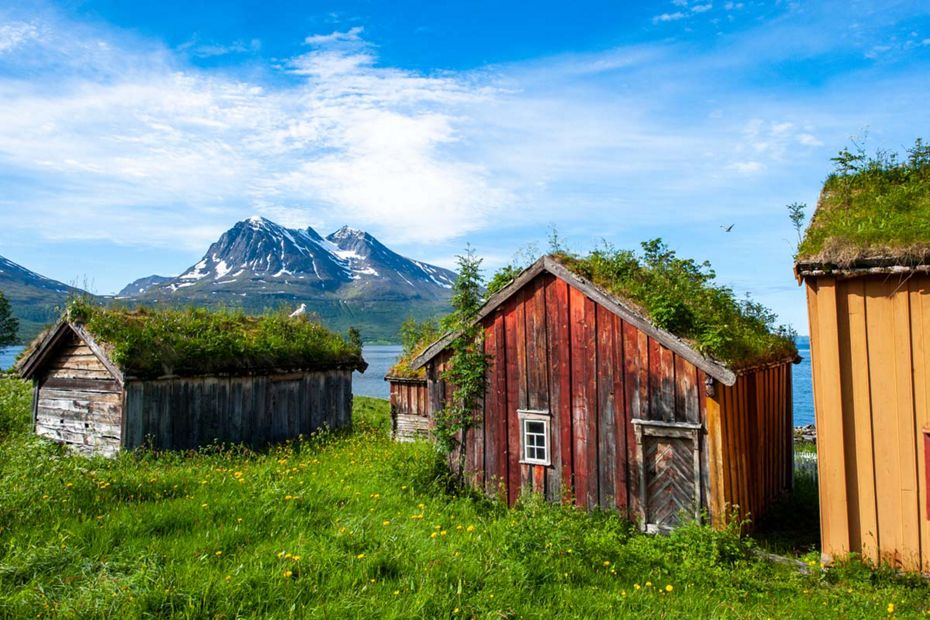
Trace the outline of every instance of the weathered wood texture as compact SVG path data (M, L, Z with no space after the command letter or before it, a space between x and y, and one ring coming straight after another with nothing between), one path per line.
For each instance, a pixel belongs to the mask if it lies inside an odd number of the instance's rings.
M396 379L388 378L390 386L390 401L392 425L392 436L399 441L411 441L418 438L428 437L432 426L429 414L429 394L426 380L402 379Z
M127 382L126 391L124 447L131 449L145 444L161 449L190 449L216 442L242 443L258 446L306 435L324 427L335 429L351 425L352 390L350 369L280 375L191 377Z
M107 368L88 346L72 335L58 344L53 358L37 381L34 406L35 418L35 432L39 435L67 445L82 453L110 456L117 452L121 443L122 397L121 387Z
M610 508L660 529L676 524L682 510L689 514L733 501L729 493L712 503L710 462L719 465L720 457L707 455L704 372L563 280L543 272L484 318L485 349L491 358L482 422L466 443L469 477L492 494L500 493L512 503L524 492L541 492L549 501L572 501L584 507ZM550 411L550 466L521 463L518 409ZM439 379L447 351L427 364L431 412L448 397L449 388ZM783 396L780 409L766 401L764 428L790 428L790 400ZM770 467L772 480L783 481L790 467L790 453L782 449L780 462L760 458L758 467ZM662 429L651 428L639 449L633 419L662 423ZM768 435L738 444L748 465L750 445L768 455ZM739 411L728 407L724 415L738 419L755 418L758 407L745 401ZM760 509L774 494L765 491L754 508ZM783 449L788 433L776 437ZM719 421L720 409L710 408Z
M714 524L723 526L734 511L739 519L759 518L768 506L790 489L792 482L793 444L791 382L791 363L785 362L740 373L734 386L715 386L715 396L707 398L708 463L710 478L709 504Z
M826 276L806 279L811 339L811 348L818 444L822 548L828 560L854 551L873 562L881 562L906 570L930 571L930 516L923 511L927 496L925 443L922 436L930 427L930 278L922 272L905 275L873 275L843 279Z

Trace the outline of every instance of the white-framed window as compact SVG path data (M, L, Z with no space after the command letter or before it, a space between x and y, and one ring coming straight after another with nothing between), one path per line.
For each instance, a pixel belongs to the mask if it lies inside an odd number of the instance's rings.
M517 410L520 426L521 450L521 462L529 464L550 465L550 451L551 447L550 436L550 411L524 410Z

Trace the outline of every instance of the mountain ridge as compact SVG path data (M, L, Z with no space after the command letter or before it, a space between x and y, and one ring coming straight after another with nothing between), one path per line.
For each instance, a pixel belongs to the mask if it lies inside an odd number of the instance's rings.
M259 215L236 223L212 243L199 261L175 277L151 276L137 280L123 289L116 299L144 303L155 303L231 306L256 311L279 307L296 308L301 304L333 328L362 327L366 339L395 340L401 321L409 315L419 318L447 312L455 273L440 267L405 257L391 250L367 232L345 226L324 237L312 228L287 228Z

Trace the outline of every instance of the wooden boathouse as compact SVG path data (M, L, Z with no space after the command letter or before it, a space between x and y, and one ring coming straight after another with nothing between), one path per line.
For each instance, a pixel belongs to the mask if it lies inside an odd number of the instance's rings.
M524 492L542 493L549 501L573 501L582 507L615 509L651 532L675 527L683 513L697 519L705 509L715 523L722 525L732 510L756 518L792 485L792 431L791 364L797 356L792 343L788 353L754 366L733 369L697 352L688 342L655 325L630 304L548 256L541 258L487 300L477 317L484 327L484 347L491 360L480 426L466 437L467 471L471 481L491 494L504 493L511 504ZM454 333L425 348L411 363L412 369L425 368L424 400L403 403L403 415L428 418L442 407L451 394L442 374ZM392 380L392 398L403 386Z
M797 258L794 272L805 288L808 306L816 422L822 552L826 563L854 552L873 564L883 563L903 570L930 572L930 330L930 235L927 226L926 188L930 183L930 153L895 166L876 166L867 173L829 177ZM894 217L895 226L881 225Z
M231 359L198 348L198 337L178 333L175 342L167 336L146 352L126 350L124 344L168 313L184 314L180 311L114 311L95 309L93 319L87 322L67 317L34 343L31 352L17 365L21 376L34 382L33 419L36 433L87 454L114 455L118 450L147 446L159 449L192 449L216 442L241 443L256 446L309 434L322 427L337 428L351 425L352 395L352 370L366 368L360 353L340 337L302 319L237 317L223 322L223 337L233 339L245 332L258 333L271 329L262 322L275 320L274 329L284 329L292 339L286 351L265 350L261 356L251 355L247 346ZM96 330L109 319L129 327L129 331ZM199 327L208 327L212 320L206 311L190 311L201 318ZM330 344L326 353L315 353L322 338ZM314 344L301 347L301 338L310 339ZM146 354L144 363L132 357Z

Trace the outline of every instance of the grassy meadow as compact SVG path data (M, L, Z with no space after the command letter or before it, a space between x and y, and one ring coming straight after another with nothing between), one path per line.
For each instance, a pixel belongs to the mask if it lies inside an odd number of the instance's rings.
M660 538L643 535L611 513L585 513L528 498L511 511L493 499L448 492L434 449L426 443L394 444L388 437L388 409L385 401L357 397L353 433L327 433L257 453L240 448L209 449L194 453L132 453L110 460L77 457L28 434L30 387L15 379L0 379L0 617L130 618L137 617L223 618L247 617L374 618L716 617L725 618L918 616L930 608L930 588L921 577L900 577L852 563L821 572L812 551L803 558L815 565L810 575L757 558L754 540L692 524ZM785 504L784 520L798 507Z

